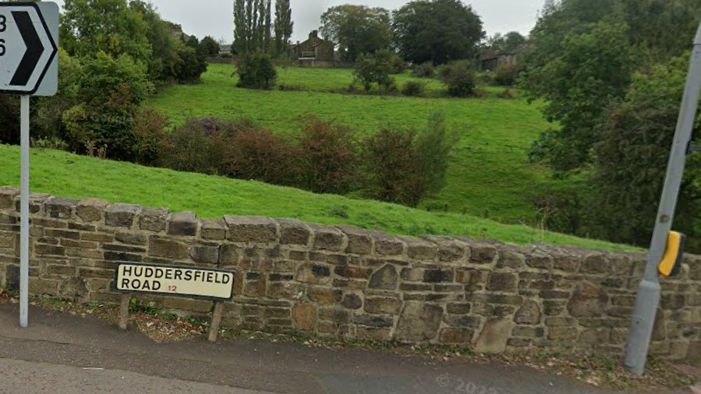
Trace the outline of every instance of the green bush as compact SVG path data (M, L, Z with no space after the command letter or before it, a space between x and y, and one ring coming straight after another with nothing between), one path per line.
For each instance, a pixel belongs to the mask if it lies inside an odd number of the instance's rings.
M421 200L430 194L438 192L444 186L449 157L456 140L455 135L447 132L443 116L439 114L432 114L429 120L427 129L420 133L407 131L384 129L367 139L363 144L365 150L363 157L365 176L365 190L367 195L380 200L412 206L417 206Z
M373 84L377 84L383 92L392 92L396 87L394 80L391 76L393 68L392 59L395 54L388 50L381 50L371 54L367 54L362 56L356 61L354 75L356 80L362 84L366 91L371 91Z
M350 192L356 181L358 160L355 143L350 128L321 121L315 117L308 117L305 122L301 137L299 139L301 185L306 189L318 193L325 193L344 194Z
M435 68L431 62L426 62L415 66L412 72L412 75L419 78L433 78L435 74Z
M455 97L467 97L475 95L475 88L476 84L475 79L475 75L469 62L465 61L459 61L443 66L440 71L441 80L448 86L448 95Z
M391 73L394 74L400 74L407 70L407 65L405 61L401 58L401 56L395 53L393 53L390 59L391 67Z
M145 165L160 165L160 157L168 140L168 135L166 131L168 124L168 117L155 110L148 108L143 108L134 116L134 127L133 131L135 138L135 142L133 147L134 153L134 159L137 163Z
M223 146L222 175L248 180L256 180L273 184L295 186L299 175L297 159L297 150L288 140L265 129L254 127L244 126L233 135L226 137L220 142Z
M408 81L402 89L401 93L405 96L420 97L425 95L425 89L426 85L423 83L415 81Z
M135 139L133 132L134 116L140 105L153 88L147 77L145 66L140 63L135 63L127 54L115 59L101 51L95 58L84 58L80 78L78 94L82 102L72 107L63 114L63 122L66 128L66 140L71 150L86 153L86 146L95 146L106 147L107 157L112 159L134 161L133 150Z
M513 86L516 82L519 75L522 70L520 66L508 64L503 64L499 65L495 71L494 78L495 83L501 86Z
M270 56L265 53L255 53L242 55L238 58L237 65L237 72L239 79L237 86L252 89L271 89L275 87L277 75L274 65Z

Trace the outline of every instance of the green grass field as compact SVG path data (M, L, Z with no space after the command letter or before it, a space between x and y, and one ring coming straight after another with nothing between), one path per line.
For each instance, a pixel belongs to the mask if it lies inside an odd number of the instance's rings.
M546 232L520 225L505 225L489 220L456 213L440 213L366 200L359 200L333 195L318 195L296 189L269 185L262 183L138 166L133 164L103 160L58 151L33 149L31 153L32 166L31 179L32 191L72 198L100 198L113 202L135 203L150 207L167 207L174 211L192 211L205 218L219 217L226 214L241 215L259 215L281 218L286 217L324 224L350 224L397 234L412 235L439 234L497 239L505 242L521 244L540 243L570 245L607 250L633 250L629 247ZM0 144L0 185L19 185L19 148Z
M299 130L301 118L308 114L317 114L321 119L351 126L359 133L373 133L384 127L422 129L433 111L443 111L449 127L461 136L450 159L447 186L443 191L424 202L421 207L486 217L509 223L534 223L535 215L532 199L546 188L564 186L551 178L548 170L527 160L527 150L540 132L549 127L536 107L521 99L500 99L495 96L501 88L482 88L492 93L484 97L470 99L387 97L372 95L353 95L333 93L348 86L352 80L352 71L347 69L317 69L288 67L279 70L279 83L287 86L304 87L307 91L261 91L236 88L233 65L210 65L209 71L203 75L203 84L170 86L151 99L149 105L170 116L173 125L181 124L189 117L249 118L277 133L294 133ZM438 91L444 88L439 81L421 79L429 84L429 91ZM407 74L396 76L400 86L412 77Z

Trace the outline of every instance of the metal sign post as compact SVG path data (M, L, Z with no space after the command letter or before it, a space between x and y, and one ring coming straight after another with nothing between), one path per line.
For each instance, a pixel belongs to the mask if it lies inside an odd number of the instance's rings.
M644 372L650 343L652 335L661 292L658 270L658 266L665 252L668 234L672 226L684 171L686 158L689 152L699 101L699 95L701 91L701 24L695 39L690 68L668 167L655 228L648 256L646 270L638 292L626 349L625 366L630 372L641 376Z
M21 219L20 242L20 310L19 323L25 329L28 325L29 267L29 198L30 96L51 96L56 94L58 86L58 68L57 53L59 10L57 4L48 2L30 3L0 3L0 94L21 95L21 192L20 209Z

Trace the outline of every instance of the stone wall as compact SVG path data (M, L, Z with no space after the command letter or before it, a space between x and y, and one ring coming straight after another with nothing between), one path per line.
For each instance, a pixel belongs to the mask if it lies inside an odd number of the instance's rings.
M643 270L643 256L632 254L615 254L556 247L520 247L448 237L397 237L350 227L307 224L292 220L230 216L216 220L200 220L195 215L94 200L77 201L43 195L32 195L30 286L31 295L49 295L87 301L116 302L118 295L110 291L116 261L190 264L236 271L235 298L226 304L225 325L270 332L305 332L325 336L421 343L467 345L480 352L523 352L537 349L599 351L621 354L625 341L635 292ZM701 258L689 256L680 277L664 282L661 307L651 353L675 359L698 353L701 340ZM17 287L19 236L18 192L15 188L0 188L0 286ZM209 312L212 303L179 298L145 297L161 306L194 313Z

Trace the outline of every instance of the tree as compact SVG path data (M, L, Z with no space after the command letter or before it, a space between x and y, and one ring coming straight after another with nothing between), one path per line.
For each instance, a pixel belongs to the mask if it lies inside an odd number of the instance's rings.
M394 86L394 80L390 75L393 69L392 60L394 54L390 51L385 49L372 54L367 54L360 57L357 61L355 65L354 75L357 81L361 83L366 91L370 91L372 87L375 83L386 92Z
M178 43L172 32L172 24L162 19L151 4L138 0L132 0L130 3L130 9L141 14L147 26L146 36L151 46L152 52L151 57L148 62L148 74L152 81L164 81L168 82L176 80L175 69L180 60L178 53Z
M324 37L338 44L341 57L344 61L355 62L362 54L373 53L381 49L388 49L391 43L390 14L386 9L347 4L329 8L321 17L322 26L321 31Z
M593 204L597 207L594 225L596 235L613 241L630 243L643 246L649 242L654 224L679 110L679 105L685 82L688 65L688 56L682 56L665 65L654 66L651 70L634 75L630 90L622 101L611 107L602 123L599 141L595 146L595 153L593 185L596 192ZM682 185L675 226L690 236L691 246L698 251L701 246L699 235L701 220L698 213L701 208L701 161L696 156L690 156ZM697 122L695 134L701 133L701 122Z
M266 52L270 51L271 35L271 19L270 15L271 9L271 0L235 0L234 5L234 45L233 50L239 54L243 54L258 51Z
M414 0L393 13L393 21L392 26L395 44L404 59L418 64L430 61L435 65L444 64L450 61L474 58L478 52L478 44L484 36L481 19L470 7L463 4L458 0Z
M147 36L149 28L141 13L129 7L126 0L66 0L64 4L64 12L61 19L61 45L71 56L96 56L99 52L103 52L116 58L122 55L128 55L136 62L149 65L152 54L152 49Z
M560 130L544 134L534 147L532 158L544 159L557 170L574 170L588 165L592 162L591 148L595 140L594 129L599 123L607 106L623 98L634 71L648 68L659 62L681 54L687 48L701 17L701 2L690 0L563 0L547 4L530 36L530 47L526 60L526 73L522 77L522 85L530 99L543 99L548 103L543 109L547 118L560 123ZM576 53L587 52L585 57Z
M200 41L199 45L202 51L208 56L215 56L219 55L220 49L220 45L215 39L210 36L206 36Z
M561 129L544 132L534 145L531 154L532 158L546 161L557 171L569 171L580 167L591 160L591 148L596 138L595 128L600 121L606 106L624 95L629 83L632 69L631 58L631 49L627 38L628 28L624 23L613 24L604 21L588 25L581 33L571 32L561 37L556 57L540 66L527 68L523 81L530 99L542 98L548 101L543 110L548 121L559 122Z
M289 44L293 31L293 27L292 14L290 4L290 0L276 0L275 9L275 20L274 24L275 36L275 49L277 56L289 53Z
M522 35L518 32L510 32L504 35L498 33L496 34L488 40L488 46L493 49L500 53L513 53L521 47L527 42L527 38Z

